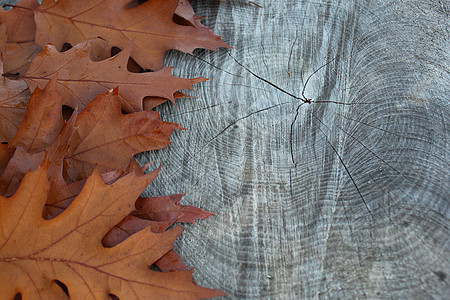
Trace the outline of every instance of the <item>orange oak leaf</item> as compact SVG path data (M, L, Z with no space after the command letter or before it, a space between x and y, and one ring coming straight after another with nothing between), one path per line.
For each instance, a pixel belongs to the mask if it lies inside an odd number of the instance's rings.
M123 241L130 236L149 226L153 233L161 233L168 229L175 221L182 222L180 219L172 219L173 215L167 214L168 220L160 219L164 215L159 215L160 220L149 220L148 214L146 219L141 219L133 215L138 212L134 212L127 216L118 224L113 227L103 238L102 243L105 247L112 247ZM59 173L54 171L52 176L49 171L49 176L51 179L51 186L46 204L43 213L44 219L51 219L62 213L73 201L81 191L85 183L85 180L78 181L70 184L66 184ZM175 251L171 250L154 263L162 272L183 271L190 270L182 261L178 254ZM147 166L139 167L133 158L125 169L112 171L101 175L102 180L107 184L111 184L123 176L127 175L128 173L133 172L142 176ZM202 211L194 207L188 206L195 211L201 211L198 215L198 219L208 217L213 214ZM153 180L159 172L160 167L149 174ZM161 210L157 205L153 205L157 211ZM170 196L166 198L175 198Z
M36 28L34 18L34 14L32 10L37 8L40 4L35 0L19 0L16 5L17 6L8 11L0 10L0 24L6 24L6 46L3 55L5 63L4 66L4 73L25 73L31 61L42 49L42 48L34 43Z
M87 181L82 191L68 208L59 216L51 220L42 219L42 210L45 204L50 186L47 174L48 160L42 166L35 171L26 174L17 192L9 200L0 196L0 221L2 229L0 236L0 299L13 299L19 292L24 299L64 299L68 298L55 282L57 280L66 286L71 299L105 299L110 295L122 299L196 299L223 295L220 291L198 287L193 283L190 271L162 273L149 270L148 267L171 249L173 242L181 232L181 228L177 227L159 234L153 234L149 227L131 236L121 243L111 248L102 247L101 240L105 233L134 209L134 201L150 181L148 176L127 175L110 185L105 185L96 171Z
M54 46L49 45L35 58L28 71L23 77L32 91L37 87L43 88L50 79L57 74L59 89L64 100L64 104L75 108L82 109L94 98L99 94L103 93L112 88L119 87L119 94L123 110L127 112L143 111L143 99L147 96L160 97L174 101L174 93L182 89L192 89L190 85L206 80L202 77L191 79L178 78L171 75L171 68L165 68L157 72L135 73L127 71L127 64L131 50L131 44L127 45L124 50L113 57L102 61L94 61L89 57L93 46L99 39L85 41L62 53L58 52Z
M21 121L23 120L30 93L26 83L22 79L12 80L2 76L0 84L0 142L8 142L15 134L20 125ZM0 70L2 70L2 61L0 58Z
M86 39L100 37L108 41L108 48L117 47L123 50L132 40L135 45L131 56L143 69L160 70L163 66L163 57L166 50L175 49L190 53L196 48L202 48L214 50L219 47L228 47L219 36L214 35L209 29L203 27L183 26L176 24L172 19L178 5L178 0L157 0L147 1L135 7L129 7L130 0L93 0L80 5L80 1L72 0L43 0L42 5L34 10L37 27L36 36L36 43L43 47L50 43L55 44L57 49L61 49L63 43L77 44Z
M89 103L84 110L80 112L75 123L76 131L68 142L69 147L64 160L65 177L72 181L84 180L96 166L102 173L123 168L135 154L146 151L161 149L170 144L169 136L174 129L185 129L175 123L162 122L157 111L143 111L126 115L122 115L117 88L99 96Z

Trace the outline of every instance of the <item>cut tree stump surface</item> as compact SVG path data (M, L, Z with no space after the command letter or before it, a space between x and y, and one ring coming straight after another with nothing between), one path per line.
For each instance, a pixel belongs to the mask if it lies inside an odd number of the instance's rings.
M195 267L195 279L199 284L221 289L230 295L224 299L394 298L445 298L450 295L449 190L450 177L449 132L450 64L449 1L408 1L255 1L262 9L246 1L194 1L196 12L234 49L215 52L197 50L194 57L176 52L169 52L166 65L175 66L174 73L183 77L205 76L213 80L196 86L196 98L177 101L177 109L168 104L161 109L162 119L179 123L188 129L172 136L172 143L167 149L140 156L141 163L157 159L164 164L159 177L148 189L148 195L188 192L183 202L197 206L217 214L186 229L176 248L187 265ZM317 103L307 104L292 96L300 97L307 78L322 66L308 81L304 95Z
M183 77L205 76L213 80L196 85L195 97L177 101L177 107L166 103L160 109L163 120L179 123L188 129L172 135L172 143L168 148L137 156L141 163L157 160L164 164L160 175L145 192L146 197L188 192L182 203L198 206L217 215L185 227L185 231L175 247L187 265L195 267L194 278L199 285L221 289L230 295L222 299L295 299L324 298L339 299L390 298L445 299L450 293L449 190L450 176L449 133L450 63L449 2L440 0L294 1L271 0L255 1L261 8L247 1L194 1L196 13L207 18L203 21L235 49L221 49L217 52L196 50L193 56L172 51L167 54L166 66L175 66L174 74ZM301 101L303 88L305 97L312 99L312 104Z

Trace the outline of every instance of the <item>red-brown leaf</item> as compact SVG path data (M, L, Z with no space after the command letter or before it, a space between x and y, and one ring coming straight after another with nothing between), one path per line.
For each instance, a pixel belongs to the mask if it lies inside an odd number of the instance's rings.
M179 16L190 23L192 26L205 28L205 27L201 22L202 17L197 16L194 11L189 1L187 0L178 0L178 5L176 9L175 14Z
M78 116L75 126L77 130L68 142L70 146L65 156L65 171L68 179L75 181L86 178L96 166L101 173L123 168L134 155L140 152L161 149L165 147L170 143L169 136L174 129L184 129L177 124L161 121L158 111L143 111L126 115L122 115L119 100L116 91L100 95L90 103Z
M20 145L29 153L37 153L42 151L52 144L58 135L64 123L62 112L62 102L61 97L57 91L57 83L54 77L43 90L37 88L31 95L25 115L23 120L13 139L9 143L9 147L14 148Z
M34 19L34 14L32 10L38 7L39 3L35 0L19 0L14 8L8 11L0 10L0 24L6 25L6 48L3 52L4 66L4 73L17 73L24 74L31 61L42 49L42 48L34 43L36 29L36 25Z
M129 215L123 219L120 223L113 227L105 236L102 241L103 245L106 247L112 247L118 244L126 239L132 235L148 227L155 233L159 233L163 232L173 224L173 222L160 222L142 219Z
M2 174L9 161L12 156L14 151L8 148L6 144L0 144L0 174Z
M189 269L182 261L180 256L173 250L171 250L168 252L158 260L155 263L162 272L184 271Z
M210 217L213 214L192 206L180 204L180 200L186 194L176 194L174 195L157 197L139 198L136 203L136 207L137 211L132 214L135 216L145 219L157 221L169 221L193 223L198 219L202 219Z
M0 24L6 24L7 32L7 42L13 42L17 43L30 42L34 41L36 29L36 27L34 19L34 15L32 10L37 8L40 4L35 0L20 0L16 3L15 7L8 11L0 10Z
M43 88L51 78L57 74L59 90L64 100L63 104L68 105L74 108L82 109L99 94L104 93L113 88L119 87L119 93L122 109L127 112L143 111L143 99L148 96L160 97L174 101L174 93L182 89L191 89L191 85L206 80L202 77L191 79L178 78L171 75L171 68L165 68L157 72L135 73L127 71L127 64L131 49L131 44L127 45L125 49L113 57L102 61L93 61L90 57L93 44L102 42L98 40L85 41L62 53L58 52L54 46L48 45L34 60L24 78L32 91L37 87Z
M19 186L26 172L36 169L40 164L45 156L44 152L33 154L28 152L20 146L15 149L13 156L9 159L4 171L2 173L0 177L0 196L8 197L14 194Z
M23 120L28 100L30 96L30 92L26 84L23 80L11 80L3 76L0 80L0 142L8 142L15 134L20 125L21 121ZM0 70L2 70L2 61L0 58Z
M190 53L196 48L202 48L214 50L218 47L228 47L225 43L208 29L203 27L181 26L174 23L172 19L178 4L178 0L152 0L131 8L127 7L131 0L96 0L85 2L81 6L78 0L61 0L56 3L52 0L43 0L42 5L35 10L35 19L37 24L36 43L43 47L49 43L53 43L59 50L64 43L77 44L88 38L101 37L108 41L108 48L117 47L123 50L131 41L136 45L131 56L143 69L160 70L163 66L163 54L170 49L175 49Z

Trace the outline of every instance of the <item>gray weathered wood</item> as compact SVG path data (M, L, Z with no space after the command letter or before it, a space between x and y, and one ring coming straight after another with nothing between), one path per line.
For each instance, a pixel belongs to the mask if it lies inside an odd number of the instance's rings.
M173 144L166 149L140 156L141 162L157 159L163 163L161 175L147 190L147 196L186 192L185 202L216 213L212 218L187 227L176 248L187 264L196 267L195 278L199 284L221 289L230 294L223 299L378 298L446 298L449 294L449 159L448 136L450 82L449 5L447 1L415 0L332 1L253 1L264 7L259 8L245 1L212 2L207 0L196 3L196 11L235 49L215 52L195 51L197 58L173 52L168 55L167 65L176 66L174 73L183 77L204 76L214 79L197 87L196 98L179 101L177 110L169 104L160 108L163 118L189 128L172 136ZM329 61L308 82L304 94L315 101L335 101L345 104L321 103L303 104L280 89L300 97L307 77Z

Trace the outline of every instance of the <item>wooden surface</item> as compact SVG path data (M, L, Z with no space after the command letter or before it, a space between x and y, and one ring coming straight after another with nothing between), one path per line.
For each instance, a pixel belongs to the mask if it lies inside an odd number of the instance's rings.
M192 56L175 52L168 53L166 65L175 67L174 74L184 77L205 76L214 80L196 86L195 98L178 101L178 108L166 104L160 108L163 119L179 123L189 129L172 135L173 143L166 149L138 156L140 163L156 160L163 162L163 170L144 194L152 196L188 192L183 203L197 206L217 214L187 228L175 246L187 265L196 267L194 277L198 284L221 289L230 295L222 299L343 299L366 298L443 299L450 294L449 233L449 122L450 68L449 3L439 0L267 1L256 1L262 8L245 1L199 1L194 5L198 14L206 17L204 22L235 49L215 52L199 50ZM314 102L306 105L300 99L304 86L306 96ZM314 73L306 85L307 77Z
M170 148L139 157L141 162L155 160L163 162L162 174L148 189L148 195L190 192L183 201L217 214L193 226L188 226L176 247L186 263L196 268L195 279L199 284L221 289L230 294L223 299L380 298L404 299L448 298L450 269L449 258L449 104L450 86L449 1L374 1L253 1L264 7L260 8L245 1L214 2L197 0L196 11L206 18L205 23L235 49L215 52L195 51L197 58L173 52L168 55L167 65L176 67L173 73L184 77L205 76L214 80L196 86L196 98L179 101L177 109L168 104L161 109L163 119L180 123L188 129L173 136ZM300 96L307 77L329 61L308 82L304 95L316 101L336 101L345 104L325 103L304 104L286 93Z

